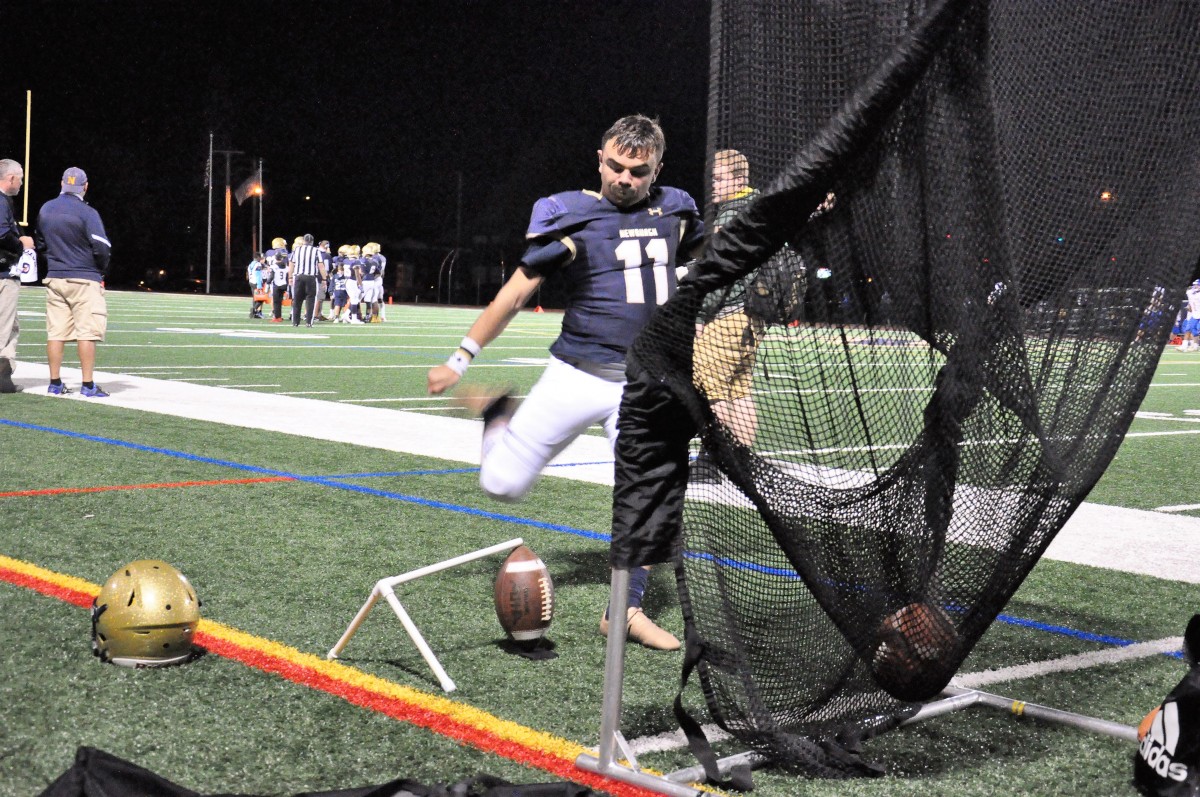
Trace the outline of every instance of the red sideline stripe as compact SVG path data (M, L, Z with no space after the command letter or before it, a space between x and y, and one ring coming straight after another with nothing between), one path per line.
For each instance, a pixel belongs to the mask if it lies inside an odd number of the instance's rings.
M283 476L240 479L213 480L203 481L188 481L168 483L151 483L127 485L120 485L74 488L56 488L7 492L0 493L0 498L23 497L127 490L172 488L240 484L246 484L270 482L293 481L293 477Z
M0 579L16 585L21 586L84 608L90 608L93 601L93 594L72 589L38 578L20 573L0 566Z
M213 653L279 676L296 683L340 697L346 701L404 722L419 726L477 748L550 773L569 781L583 784L620 797L654 797L654 792L576 768L573 761L497 736L484 730L402 700L394 699L347 683L283 659L243 647L200 631L195 638L196 643Z
M406 701L388 697L325 675L284 659L247 648L202 631L195 635L196 644L215 654L281 677L298 684L323 691L353 704L426 729L477 748L544 771L569 781L586 785L619 797L661 797L655 792L577 768L573 761L512 741ZM94 600L91 593L66 587L0 566L0 579L88 609Z

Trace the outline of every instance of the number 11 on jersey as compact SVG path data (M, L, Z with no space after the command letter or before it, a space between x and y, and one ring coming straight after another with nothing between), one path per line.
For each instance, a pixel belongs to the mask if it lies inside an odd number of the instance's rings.
M669 297L670 286L668 281L667 266L670 252L665 238L653 238L645 242L645 256L643 256L643 241L635 239L624 240L616 248L615 253L618 261L623 263L626 289L626 302L633 304L645 304L645 299L641 268L647 257L652 264L652 272L655 289L655 304L662 305Z

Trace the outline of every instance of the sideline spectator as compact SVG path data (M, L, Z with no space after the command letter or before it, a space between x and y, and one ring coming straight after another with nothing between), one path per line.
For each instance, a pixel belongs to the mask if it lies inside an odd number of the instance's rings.
M65 342L74 340L77 346L82 376L81 396L101 399L109 395L93 382L97 343L104 340L107 323L107 309L103 282L110 260L111 248L99 214L83 200L89 186L87 174L77 167L70 167L63 173L60 196L42 205L38 215L35 234L38 251L45 253L47 261L46 298L47 351L50 375L49 393L59 395L71 392L60 378Z
M17 310L18 294L20 286L20 260L25 250L34 248L33 238L22 234L14 214L11 197L20 192L23 183L24 173L22 165L10 159L2 159L0 163L0 194L4 194L0 206L0 393L14 393L20 390L11 379L15 366L19 329Z

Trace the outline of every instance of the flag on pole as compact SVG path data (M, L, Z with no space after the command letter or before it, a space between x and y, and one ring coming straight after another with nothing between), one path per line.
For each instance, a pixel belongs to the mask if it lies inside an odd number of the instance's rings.
M258 191L261 185L261 172L257 171L240 184L234 191L234 196L239 206L250 196Z

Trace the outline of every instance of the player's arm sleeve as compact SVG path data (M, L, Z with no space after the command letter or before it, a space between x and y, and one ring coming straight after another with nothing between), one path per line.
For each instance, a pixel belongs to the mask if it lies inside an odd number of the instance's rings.
M527 247L520 261L531 271L542 276L548 276L559 268L573 261L577 247L566 230L568 213L567 209L557 197L547 197L538 200L534 205L526 235Z
M107 274L111 255L111 244L98 213L93 213L88 216L86 228L96 268L103 274Z

